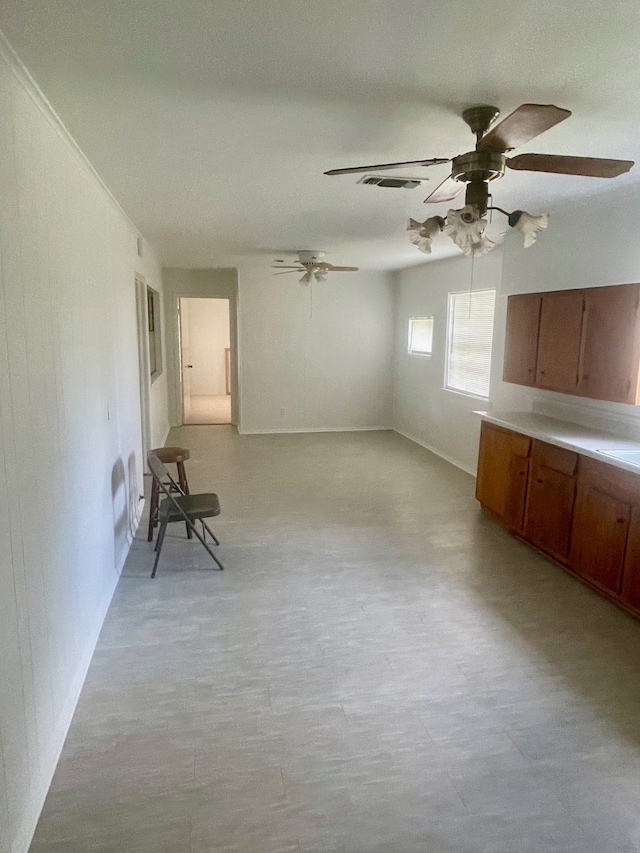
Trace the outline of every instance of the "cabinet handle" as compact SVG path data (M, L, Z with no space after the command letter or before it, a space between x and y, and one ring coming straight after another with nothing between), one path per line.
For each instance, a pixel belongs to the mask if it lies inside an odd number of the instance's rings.
M538 484L542 484L543 482L543 480L538 478L537 481Z
M545 371L543 370L541 370L539 371L541 375L545 375Z
M625 518L617 518L616 521L618 524L622 524L625 523Z

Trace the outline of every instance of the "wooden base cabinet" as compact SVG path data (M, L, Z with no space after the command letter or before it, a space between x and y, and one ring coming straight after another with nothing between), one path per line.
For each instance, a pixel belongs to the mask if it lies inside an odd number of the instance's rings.
M577 484L578 454L537 440L534 441L526 505L524 537L542 550L561 561L566 562L569 552L572 523Z
M622 602L640 613L640 505L634 504L632 508L625 557L622 581L621 596Z
M522 532L529 468L529 458L532 441L529 437L482 421L480 447L476 487L476 497L481 505L493 513L512 531Z
M638 536L638 525L634 519L640 512L640 477L616 467L585 457L583 461L575 513L569 565L576 573L607 592L617 597L627 590L628 604L640 591L636 591L635 575L639 574L636 561L632 556L635 549L640 547L640 540L636 543L630 540L630 534Z
M581 578L621 605L640 616L640 475L568 450L482 421L476 496L482 506L492 512L507 528L566 566Z

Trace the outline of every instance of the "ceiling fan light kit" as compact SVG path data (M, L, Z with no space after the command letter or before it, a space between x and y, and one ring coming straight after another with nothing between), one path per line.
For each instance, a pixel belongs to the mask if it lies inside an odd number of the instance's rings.
M439 158L330 170L326 175L335 175L419 166L427 167L451 162L451 174L425 199L426 203L441 203L454 200L465 188L465 205L461 210L449 209L446 219L433 216L421 223L410 218L407 228L411 242L422 252L430 255L433 237L441 230L445 231L462 250L465 255L485 254L497 244L485 235L487 210L496 210L506 215L510 226L523 234L525 249L533 245L540 231L548 227L549 213L536 216L520 210L509 213L498 207L489 207L489 183L504 176L507 169L591 177L614 178L628 171L634 165L634 161L528 153L509 158L506 153L527 142L569 117L572 112L554 105L523 104L498 124L491 126L499 114L499 108L489 105L477 105L464 110L461 116L476 137L475 150L447 159Z

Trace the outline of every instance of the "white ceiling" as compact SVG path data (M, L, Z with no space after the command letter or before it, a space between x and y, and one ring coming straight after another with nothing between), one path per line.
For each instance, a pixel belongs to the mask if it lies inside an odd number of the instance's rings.
M428 176L429 184L413 191L358 186L356 176L324 177L327 168L458 154L473 148L474 139L458 115L465 106L482 102L498 105L505 116L522 102L553 103L572 110L574 116L519 150L640 160L640 4L635 0L537 0L266 0L2 0L0 26L113 194L168 265L211 266L233 253L309 248L333 252L327 260L370 268L395 268L426 260L406 239L405 220L445 212L450 205L424 206L422 200L448 173L447 165L408 172ZM612 189L613 181L511 172L493 186L496 205L552 212L559 199ZM640 180L640 165L615 181L619 187ZM446 237L440 238L434 257L458 252Z

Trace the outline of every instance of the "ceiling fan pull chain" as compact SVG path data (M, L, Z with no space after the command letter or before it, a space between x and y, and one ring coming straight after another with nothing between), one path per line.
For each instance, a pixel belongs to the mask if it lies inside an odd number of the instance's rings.
M468 319L471 320L471 305L473 290L474 273L475 257L475 251L471 255L471 270L470 287L469 294L468 315Z

